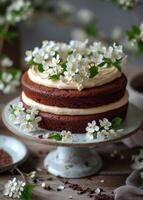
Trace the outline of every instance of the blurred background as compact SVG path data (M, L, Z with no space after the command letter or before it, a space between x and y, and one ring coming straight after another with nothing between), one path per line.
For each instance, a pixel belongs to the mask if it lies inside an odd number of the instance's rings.
M0 0L0 135L11 135L12 133L6 128L2 122L2 111L7 103L8 102L15 97L19 97L21 93L20 82L21 75L27 67L25 61L25 50L32 50L37 46L41 46L43 40L51 40L68 42L70 40L78 40L83 41L87 39L91 42L100 41L107 45L113 45L114 42L123 45L124 50L128 57L128 63L125 64L123 70L126 74L129 81L128 88L130 95L130 102L132 102L136 105L143 111L143 68L142 64L143 60L143 0ZM103 176L96 177L95 183L101 182L101 178L105 178L106 189L110 190L120 185L124 184L127 174L131 172L130 165L131 156L125 155L126 160L122 162L123 157L124 149L119 144L118 148L120 153L116 150L117 146L109 146L109 150L101 147L101 154L105 153L104 158L106 164L105 171L103 171ZM29 160L23 167L22 171L37 169L43 167L42 160L47 152L52 148L46 145L34 143L31 139L22 139L27 144L31 154ZM143 146L143 141L142 137L143 129L143 123L142 128L134 135L125 141L128 147ZM9 175L4 174L0 182L0 192L3 187L5 181L9 179ZM116 159L111 156L110 151L112 155L115 150L118 157ZM50 199L54 199L52 192ZM59 184L59 176L56 183ZM82 184L83 186L85 182L85 178ZM15 150L17 154L20 151ZM44 178L47 177L43 173ZM92 180L91 185L94 185ZM48 196L43 193L43 196ZM9 147L14 145L8 145ZM141 163L143 163L142 158Z
M143 13L143 7L142 0L65 0L0 0L0 91L5 94L9 94L16 90L17 86L19 86L19 80L22 69L26 68L24 60L26 50L31 50L36 46L40 46L43 40L68 41L72 39L84 41L87 37L89 41L102 41L103 43L110 44L116 43L123 45L125 51L128 56L128 63L125 65L136 67L142 65L143 57L143 25L142 21Z

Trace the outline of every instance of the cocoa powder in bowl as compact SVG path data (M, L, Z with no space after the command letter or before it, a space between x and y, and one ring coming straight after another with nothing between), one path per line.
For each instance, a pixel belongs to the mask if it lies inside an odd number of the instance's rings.
M0 167L2 167L12 164L12 159L10 155L5 151L2 149L0 149Z

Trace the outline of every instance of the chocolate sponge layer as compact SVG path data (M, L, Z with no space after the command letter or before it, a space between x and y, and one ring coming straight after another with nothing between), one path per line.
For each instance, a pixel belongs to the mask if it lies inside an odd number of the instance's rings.
M97 124L98 124L99 119L107 118L107 119L111 120L115 117L120 117L124 120L126 116L128 106L128 102L127 104L117 109L106 112L93 115L73 116L65 116L57 115L40 111L38 115L41 116L42 120L40 121L39 126L40 127L44 129L56 131L60 131L65 130L70 131L73 133L85 133L85 129L87 125L88 122L93 122L91 121L96 120ZM24 104L25 107L28 108L28 106Z
M94 120L98 121L100 119L107 118L110 120L117 116L122 118L123 119L125 118L127 110L127 103L126 105L118 109L103 113L93 115L79 116L64 116L47 113L42 112L41 111L39 115L42 117L42 121L39 124L40 127L46 129L56 131L60 131L65 130L70 131L74 133L85 133L85 129L87 125L87 123L92 121Z
M126 84L127 84L127 80L124 74L121 75L121 77L109 83L99 87L88 88L81 91L75 90L66 90L54 88L46 87L35 83L30 80L26 71L23 75L22 80L22 87L27 97L28 97L39 103L47 105L60 107L77 108L90 108L109 104L117 101L122 98L125 92Z

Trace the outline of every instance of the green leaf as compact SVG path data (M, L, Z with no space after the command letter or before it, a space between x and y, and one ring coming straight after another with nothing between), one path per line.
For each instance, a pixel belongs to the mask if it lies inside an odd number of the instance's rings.
M29 185L31 184L27 185L26 185L23 192L22 193L22 199L25 200L33 200L31 198L31 194L35 186L33 185Z
M112 64L115 66L119 71L121 71L121 67L119 63L120 62L116 62Z
M43 72L44 71L43 66L42 64L37 64L39 72Z
M32 60L31 59L28 63L28 65L33 66L31 65L36 65L36 63Z
M138 44L139 53L142 53L143 51L143 42L141 41L139 41Z
M98 73L98 68L96 66L92 66L89 70L90 74L90 78L91 78L95 77Z
M140 28L139 27L134 25L135 26L132 26L131 30L127 31L128 39L131 40L135 38L136 38L136 35L137 37L140 33Z
M61 75L55 75L57 74L50 76L49 79L51 79L55 81L59 80L59 76Z
M118 117L114 117L116 118L113 118L111 122L112 124L112 128L117 129L118 129L121 124L122 120L122 118Z
M107 62L101 62L103 63L99 64L99 67L103 67L106 63Z
M64 72L65 72L67 67L66 64L67 63L62 63L61 67L62 67Z
M11 68L8 72L10 72L12 75L14 79L19 75L21 74L21 71L20 70L15 68Z
M16 39L17 33L13 31L5 31L3 26L0 26L0 38L4 38L6 41L11 42L15 37Z
M39 72L43 72L44 71L43 66L44 65L36 63L32 60L31 59L28 63L28 65L33 66L33 65L38 68Z
M54 133L49 137L52 139L56 139L54 140L61 141L62 139L62 135L58 133Z
M86 33L90 36L94 37L98 35L97 27L96 26L95 21L92 22L88 24L83 28Z

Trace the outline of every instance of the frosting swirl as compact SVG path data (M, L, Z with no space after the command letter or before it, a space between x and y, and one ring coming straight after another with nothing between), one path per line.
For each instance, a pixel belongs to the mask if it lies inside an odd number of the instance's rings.
M64 82L61 80L53 80L49 79L45 76L43 75L45 74L40 72L34 68L30 68L28 71L28 75L30 80L41 85L48 87L62 89L79 89L77 82L73 82L67 83L69 82ZM88 80L84 83L83 88L90 88L98 86L101 86L110 82L121 76L121 73L116 67L112 66L112 67L100 69L99 73L93 78Z
M50 106L42 104L39 103L33 100L26 96L24 92L22 92L22 99L25 104L29 106L34 106L39 110L45 112L52 113L58 115L89 115L101 113L108 112L108 111L116 109L121 107L128 103L128 94L126 91L123 97L119 100L110 104L105 105L91 108L66 108L68 107L63 108L54 106Z

